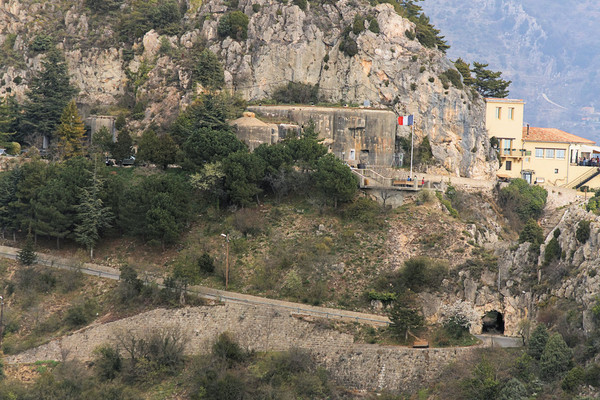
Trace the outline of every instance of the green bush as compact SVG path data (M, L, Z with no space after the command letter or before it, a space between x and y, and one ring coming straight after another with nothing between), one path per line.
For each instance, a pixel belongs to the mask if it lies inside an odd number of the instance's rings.
M577 224L576 237L577 239L580 243L585 244L588 240L590 236L590 221L582 220Z
M349 203L344 209L342 214L345 219L361 222L371 226L371 224L377 223L381 216L381 206L374 200L369 197L362 196Z
M447 275L448 269L445 263L425 257L408 258L404 263L404 267L398 273L394 286L401 290L403 288L408 288L414 292L418 292L426 289L430 289L434 290L438 289L442 281Z
M448 200L443 198L443 196L441 192L436 192L436 196L437 196L441 204L445 206L445 207L449 212L451 216L455 218L460 218L459 214L457 210L453 208L451 202Z
M561 248L559 243L557 237L553 237L548 243L546 246L545 250L544 259L544 264L548 265L552 261L561 257Z
M358 53L358 45L355 39L354 39L349 35L352 31L351 27L347 27L343 32L340 41L339 48L347 57L352 57Z
M46 51L50 49L53 45L53 39L49 35L43 34L37 34L31 42L29 48L32 51L37 53Z
M543 231L540 225L533 219L529 219L525 225L520 233L519 238L519 243L528 242L539 246L543 241Z
M121 371L122 365L122 358L117 348L105 345L98 347L94 350L95 357L94 362L94 369L98 377L101 381L114 380Z
M572 353L562 337L559 333L553 333L550 337L540 358L540 376L547 381L552 381L560 377L571 368L572 360Z
M247 356L246 352L242 349L240 345L236 342L231 334L226 332L219 335L216 341L213 345L213 354L219 358L233 362L241 362L245 360Z
M299 7L301 10L306 11L308 2L306 1L308 0L293 0L293 4Z
M377 20L374 16L369 16L367 18L369 25L369 30L374 33L376 34L380 33L380 27Z
M451 82L453 86L454 86L458 89L462 89L464 87L463 86L460 73L457 70L453 69L449 69L442 73L440 77L440 78L443 76L445 80Z
M352 31L355 35L359 35L365 28L365 19L362 15L358 14L356 14L354 18L352 27Z
M272 98L277 102L287 104L311 104L318 103L319 99L319 85L313 85L296 82L289 82L287 85L278 87L274 92Z
M87 324L95 318L98 307L96 302L91 299L87 299L84 301L73 305L68 309L64 318L65 322L72 327L79 327Z
M218 34L223 38L228 37L228 36L236 40L247 40L247 32L249 19L243 12L239 11L233 11L224 15L219 21L217 29Z
M542 187L535 185L529 185L524 179L513 179L509 185L501 189L499 193L499 203L502 208L513 221L517 225L522 225L522 221L526 221L531 218L538 220L541 216L547 199L547 191Z
M530 337L528 344L528 353L533 359L539 360L541 357L549 338L549 334L545 325L539 323L533 331Z
M527 389L523 383L515 378L511 378L502 388L498 394L498 400L528 400Z
M261 8L260 4L255 3L255 4L252 5L252 9L255 13L259 12Z
M584 382L585 372L583 368L578 366L570 370L564 378L561 384L562 389L568 392L575 392L580 385Z

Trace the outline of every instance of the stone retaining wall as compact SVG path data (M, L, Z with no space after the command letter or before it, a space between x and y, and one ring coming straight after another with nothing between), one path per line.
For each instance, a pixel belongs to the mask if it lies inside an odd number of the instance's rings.
M180 309L157 309L128 318L103 324L96 324L37 348L6 358L7 363L32 363L39 360L62 360L66 357L85 361L93 358L93 349L104 343L118 343L118 339L130 335L142 336L155 328L179 327L188 338L186 353L193 354L208 352L217 336L226 331L231 332L238 342L245 348L258 351L273 350L285 350L295 347L311 350L317 361L326 367L337 382L349 388L361 390L400 390L415 389L436 379L444 368L450 363L469 356L474 349L469 348L447 349L416 349L401 347L354 344L354 336L329 329L326 319L313 319L308 321L292 313L270 308L233 304L211 306L191 307Z

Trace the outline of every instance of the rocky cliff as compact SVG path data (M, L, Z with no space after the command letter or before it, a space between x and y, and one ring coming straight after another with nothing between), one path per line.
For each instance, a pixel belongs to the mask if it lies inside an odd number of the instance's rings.
M362 104L368 100L372 106L391 109L400 115L415 114L415 133L418 138L429 136L434 155L442 166L452 174L473 177L492 177L496 167L495 157L490 151L484 125L484 103L478 95L441 81L439 76L454 65L440 51L423 47L418 41L409 39L405 32L414 30L414 25L397 14L389 3L371 7L368 3L342 0L336 3L308 3L304 10L296 5L270 0L254 2L242 0L236 6L249 17L247 40L239 41L218 36L218 21L234 8L230 3L217 0L204 3L193 1L183 4L178 35L164 36L152 29L124 44L118 32L120 22L116 14L96 15L80 1L74 2L49 1L41 3L30 0L1 0L0 5L0 22L4 28L0 37L3 54L0 70L2 81L0 95L15 94L22 100L32 74L39 68L43 52L34 52L32 44L37 36L49 35L65 52L73 82L79 87L78 103L88 112L115 112L115 105L132 108L134 103L145 106L141 120L133 123L133 128L142 128L153 122L165 127L190 102L197 90L192 78L194 49L205 46L218 55L224 66L227 87L249 100L268 99L276 88L291 81L319 85L319 92L324 101ZM344 27L351 26L357 14L375 19L380 27L377 34L365 28L358 34L344 32ZM350 56L339 50L340 41L349 36L357 43L357 54ZM118 12L129 10L127 1Z

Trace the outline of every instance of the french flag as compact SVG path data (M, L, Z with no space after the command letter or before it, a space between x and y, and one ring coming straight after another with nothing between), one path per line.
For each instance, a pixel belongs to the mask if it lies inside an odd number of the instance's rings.
M408 126L413 125L414 116L413 115L409 115L407 116L399 116L398 119L398 123L399 125Z

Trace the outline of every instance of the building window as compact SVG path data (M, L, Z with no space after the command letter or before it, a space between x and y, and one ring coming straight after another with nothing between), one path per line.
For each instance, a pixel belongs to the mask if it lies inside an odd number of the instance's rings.
M497 119L501 119L501 107L496 107L496 117Z
M557 167L554 171L555 174L558 174L559 173L559 169Z
M512 107L508 109L508 117L510 120L514 120L514 108Z
M538 148L536 148L535 151L535 157L538 158L543 158L544 156L544 149Z
M557 149L556 152L556 158L559 159L565 159L565 157L566 153L564 149Z
M546 158L554 158L555 150L553 149L546 149L545 159Z
M511 171L512 169L512 161L506 161L505 164L506 171Z

